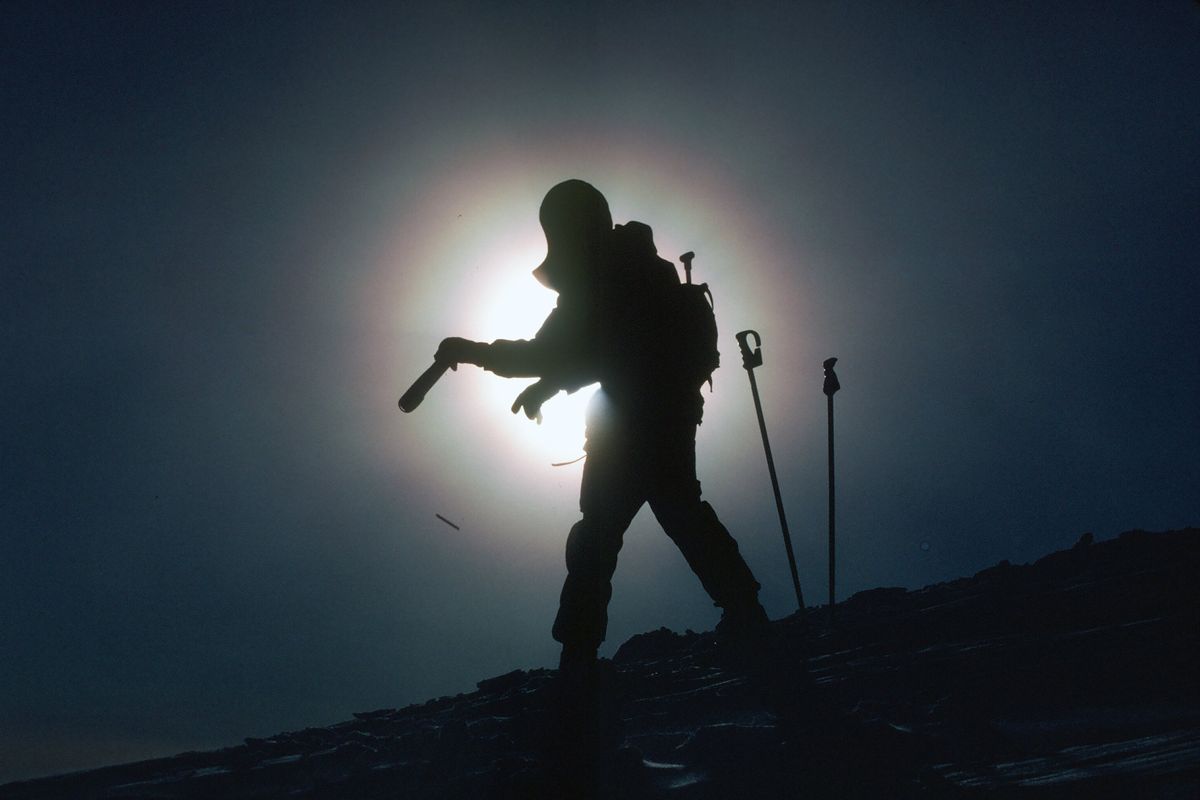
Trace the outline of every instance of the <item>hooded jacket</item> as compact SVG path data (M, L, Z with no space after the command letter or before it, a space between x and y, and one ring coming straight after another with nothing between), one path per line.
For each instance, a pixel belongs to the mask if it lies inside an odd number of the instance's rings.
M677 373L669 346L670 338L664 330L664 299L680 282L673 264L658 256L650 227L638 221L614 227L605 240L573 259L549 259L533 271L536 278L559 295L558 302L532 340L496 340L488 348L479 365L504 377L540 377L551 385L571 392L598 381L616 417L632 423L659 424L673 418L698 424L703 403L699 388Z

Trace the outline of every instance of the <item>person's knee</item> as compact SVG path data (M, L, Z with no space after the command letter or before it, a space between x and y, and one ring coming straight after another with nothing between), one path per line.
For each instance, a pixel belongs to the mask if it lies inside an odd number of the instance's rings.
M696 498L679 500L668 499L655 507L655 514L666 533L678 542L689 542L699 546L711 547L715 545L727 547L731 544L737 549L730 535L709 503Z
M700 501L698 504L698 513L708 527L719 527L724 531L724 527L712 506L706 501Z
M599 577L610 577L614 569L621 543L621 531L613 521L600 517L588 516L577 522L572 528L568 536L566 546L566 561L568 572L574 575L595 575Z

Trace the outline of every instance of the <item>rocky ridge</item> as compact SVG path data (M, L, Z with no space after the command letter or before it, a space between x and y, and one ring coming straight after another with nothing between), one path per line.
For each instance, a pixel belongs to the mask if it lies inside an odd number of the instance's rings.
M477 691L402 708L363 712L342 723L245 741L242 745L1 786L5 800L76 798L549 798L554 797L713 798L780 796L846 798L1188 798L1200 796L1200 529L1162 533L1130 532L1101 543L1086 534L1076 546L1027 565L998 564L975 575L913 591L888 587L862 592L837 605L832 624L825 607L773 623L769 640L733 648L706 634L660 630L632 638L594 675L568 680L550 670L517 671L479 682Z

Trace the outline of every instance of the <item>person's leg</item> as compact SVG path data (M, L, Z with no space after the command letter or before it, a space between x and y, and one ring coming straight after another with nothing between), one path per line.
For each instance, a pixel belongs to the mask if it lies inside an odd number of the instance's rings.
M580 505L582 517L571 529L566 546L567 575L560 598L560 606L553 628L553 637L563 644L562 664L594 661L597 649L605 637L607 625L607 606L611 597L611 581L625 532L644 500L634 464L614 447L593 447L589 448L582 481Z
M701 499L701 487L695 472L694 428L684 433L663 439L655 457L655 477L649 497L651 509L667 534L675 543L715 604L724 609L724 623L754 625L767 621L757 596L760 587L741 554L737 544L709 504Z

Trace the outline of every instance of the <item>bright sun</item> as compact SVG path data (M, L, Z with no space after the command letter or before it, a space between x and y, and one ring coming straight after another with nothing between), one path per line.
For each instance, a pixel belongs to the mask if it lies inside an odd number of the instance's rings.
M480 286L473 305L477 313L470 326L481 340L532 338L555 306L557 294L540 285L530 272L545 256L545 245L539 233L528 239L510 243L488 260L488 272L496 277ZM534 380L506 379L487 374L481 384L486 406L504 410L499 426L514 445L531 453L536 461L550 463L572 461L583 454L585 409L597 386L588 386L572 394L560 393L544 405L542 424L536 424L521 414L511 415L508 411L517 395Z

